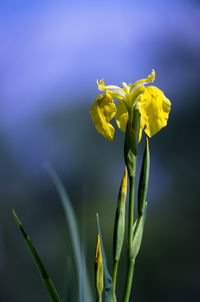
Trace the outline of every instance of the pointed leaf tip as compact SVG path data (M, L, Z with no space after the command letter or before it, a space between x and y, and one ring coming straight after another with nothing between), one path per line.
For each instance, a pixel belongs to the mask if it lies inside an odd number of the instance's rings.
M12 208L13 215L24 238L29 248L36 265L41 275L41 277L46 286L47 289L51 298L52 302L61 302L61 301L57 292L54 286L54 285L49 277L47 272L37 252L30 239L30 238L23 227L21 223L14 210Z
M21 226L22 225L15 211L14 210L13 208L12 211L12 212L15 219L18 225Z

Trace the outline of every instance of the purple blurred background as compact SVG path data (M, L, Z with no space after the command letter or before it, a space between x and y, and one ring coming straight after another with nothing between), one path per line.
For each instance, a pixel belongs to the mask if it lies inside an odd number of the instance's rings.
M90 119L89 112L92 103L98 94L96 80L103 78L106 83L120 85L122 81L133 82L148 75L154 67L156 74L155 86L161 88L172 103L172 110L167 128L151 139L151 169L148 199L150 204L143 246L136 268L134 291L136 302L164 301L200 301L199 220L199 142L200 38L200 2L191 0L147 1L19 1L1 1L0 18L0 99L0 142L1 146L0 167L1 222L0 227L0 274L1 286L0 301L49 301L44 287L35 268L25 244L14 223L10 209L15 208L31 236L60 292L64 297L65 277L66 272L63 262L67 264L71 259L71 245L67 239L68 233L61 204L44 166L45 162L50 162L61 177L73 202L82 231L82 239L87 241L88 268L93 279L93 260L96 237L95 212L101 213L102 226L107 247L107 253L111 256L112 229L118 189L123 171L123 134L117 131L112 145L97 133ZM144 145L142 141L140 148L141 153Z

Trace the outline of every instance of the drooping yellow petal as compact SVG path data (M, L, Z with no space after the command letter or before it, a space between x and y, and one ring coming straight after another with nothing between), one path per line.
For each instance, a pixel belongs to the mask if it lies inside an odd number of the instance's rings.
M115 116L117 110L112 97L110 93L107 90L106 94L103 94L97 97L90 110L90 114L93 121L98 132L101 134L107 139L111 141L113 140L113 138L115 130L113 126L109 123L111 119Z
M144 93L140 94L139 99L138 97L138 102L140 105L141 120L142 126L145 125L145 133L150 137L154 135L156 133L162 128L166 126L169 114L171 108L171 104L169 100L167 99L162 91L156 87L152 86L150 86L145 89Z
M115 116L116 122L120 130L124 132L126 131L126 127L128 120L129 117L128 114L127 108L125 104L121 101L120 100L117 104L116 109L117 107L117 112Z

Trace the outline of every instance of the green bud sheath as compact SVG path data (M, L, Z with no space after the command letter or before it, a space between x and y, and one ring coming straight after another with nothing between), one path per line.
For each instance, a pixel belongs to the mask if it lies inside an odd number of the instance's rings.
M118 204L116 212L115 221L114 233L113 250L114 259L115 261L119 261L120 256L124 238L125 220L125 205L127 193L127 168L125 168L125 170L121 184L118 197Z
M147 204L145 201L144 206L144 214L140 216L139 217L136 222L136 225L134 230L133 239L130 252L130 258L135 261L135 259L139 252L142 240L144 227L146 215L147 208Z
M146 140L146 146L144 152L142 166L140 176L139 186L138 191L138 212L139 216L143 215L144 213L146 199L147 193L149 176L150 160L149 145L147 137Z
M125 161L128 171L130 177L135 177L136 165L137 149L138 145L140 126L140 117L139 106L136 104L133 111L133 117L127 123L126 131L125 135L124 154Z

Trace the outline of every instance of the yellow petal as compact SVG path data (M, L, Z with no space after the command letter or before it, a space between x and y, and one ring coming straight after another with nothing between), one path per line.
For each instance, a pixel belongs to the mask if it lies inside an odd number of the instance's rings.
M155 70L152 70L152 72L146 79L142 79L136 82L132 85L131 86L129 100L129 104L132 106L134 106L137 101L137 97L145 90L145 86L143 85L148 84L154 82L155 78Z
M117 112L115 117L116 121L117 124L120 130L124 132L126 131L126 127L128 119L128 112L125 104L121 101L120 100L117 104L116 109L117 107Z
M142 79L134 83L133 87L137 86L142 84L142 85L150 83L153 83L155 79L155 71L153 68L152 71L150 75L145 79Z
M106 89L105 86L103 78L102 80L98 81L100 82L97 81L98 88L100 91L104 91Z
M140 122L140 126L139 139L139 144L140 142L142 137L142 133L145 126L144 120L141 118Z
M112 97L110 93L106 91L106 94L103 94L97 97L90 110L90 114L93 121L98 132L104 136L107 139L111 141L113 140L114 133L115 131L114 127L109 123L111 119L115 116L117 110Z
M97 81L98 88L100 91L104 91L105 90L111 94L113 96L111 97L116 97L117 99L122 100L125 98L125 93L123 89L117 86L113 85L105 85L103 78L102 80L98 81L100 82Z
M145 89L144 93L141 94L138 99L138 103L140 104L141 122L142 126L144 125L146 126L145 131L146 134L150 137L154 135L156 133L162 128L166 126L169 114L171 108L171 104L169 100L167 99L162 91L156 87L152 86L150 86Z

